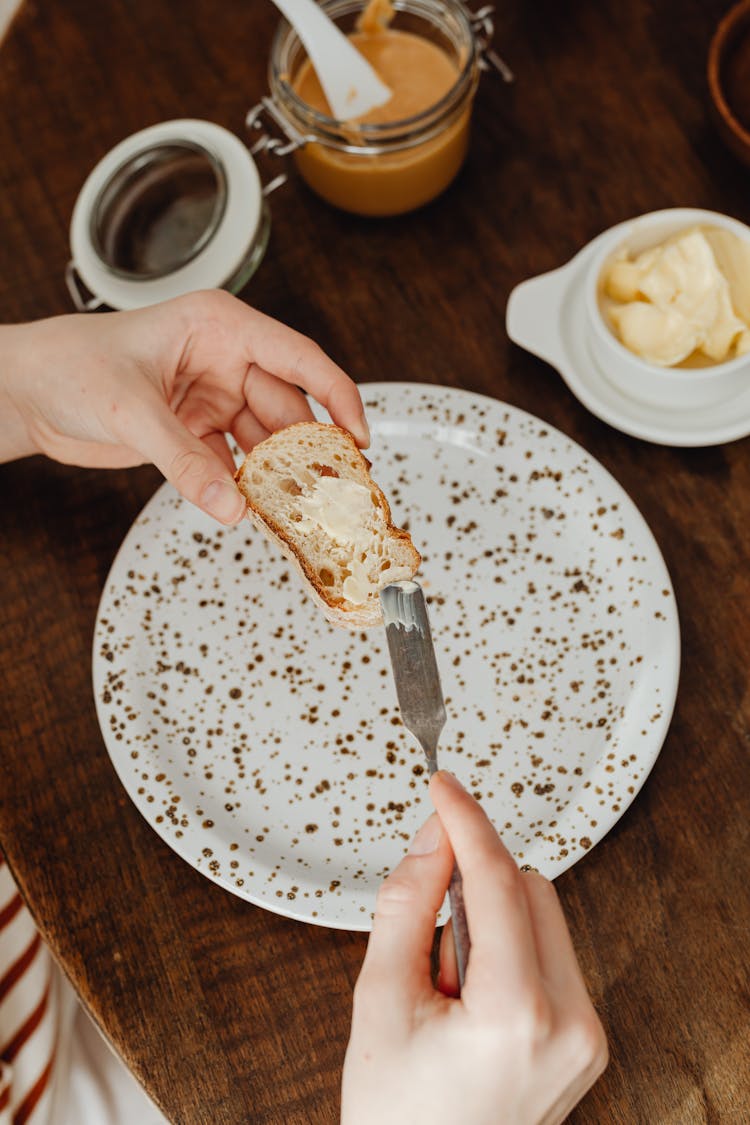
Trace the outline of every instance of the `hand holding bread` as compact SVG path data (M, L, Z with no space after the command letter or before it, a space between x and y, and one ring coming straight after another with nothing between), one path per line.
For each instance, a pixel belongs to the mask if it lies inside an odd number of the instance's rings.
M393 526L386 498L369 476L369 466L356 445L369 445L369 433L357 385L315 343L221 291L207 291L131 312L56 317L28 324L0 326L0 347L4 359L0 382L0 461L42 453L61 462L99 468L124 468L152 461L183 496L224 524L237 524L246 514L275 540L302 573L310 591L334 623L359 628L381 621L377 590L388 582L413 575L421 560L408 535ZM315 424L304 390L327 409L335 425ZM228 436L249 456L237 478ZM330 526L331 511L338 512L338 531Z
M0 326L0 461L42 453L61 462L99 468L120 468L153 462L182 495L224 524L238 523L247 507L233 480L235 465L225 437L230 434L244 452L282 426L313 418L304 390L324 406L336 423L346 427L364 447L370 442L361 400L355 383L309 339L253 309L227 293L218 290L196 293L138 311L57 317L28 324Z

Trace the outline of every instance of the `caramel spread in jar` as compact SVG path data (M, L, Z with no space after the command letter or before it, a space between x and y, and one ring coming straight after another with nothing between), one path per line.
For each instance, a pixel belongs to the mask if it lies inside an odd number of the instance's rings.
M335 206L359 214L375 216L395 215L413 210L435 198L449 185L462 165L467 149L471 106L478 75L465 66L469 51L452 55L427 37L386 26L394 12L387 0L375 0L365 10L349 38L393 93L386 103L352 122L335 122L311 62L305 58L293 78L292 89L321 128L311 130L308 116L297 126L311 139L294 154L300 173L314 191Z
M411 33L384 28L370 32L358 31L349 36L350 41L373 67L381 79L392 91L392 96L387 102L352 122L352 138L356 138L357 124L390 124L410 118L429 109L447 95L458 78L457 68L441 48L425 39ZM307 105L330 118L331 112L316 73L308 58L303 64L293 83L294 90Z

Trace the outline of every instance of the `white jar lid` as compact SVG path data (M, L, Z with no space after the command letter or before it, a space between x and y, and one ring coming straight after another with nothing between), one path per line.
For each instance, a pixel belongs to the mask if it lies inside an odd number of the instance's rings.
M74 271L96 299L87 307L103 304L122 310L147 306L200 288L222 288L239 269L254 245L264 208L260 177L250 152L236 136L215 123L193 119L181 119L158 124L135 133L115 146L94 168L83 185L74 208L70 228L71 261L68 276ZM98 218L119 177L128 181L147 173L154 154L176 152L194 153L196 161L204 160L206 171L216 173L217 201L214 214L208 217L205 231L188 251L163 268L130 269L112 260L98 233ZM180 217L175 220L179 229Z

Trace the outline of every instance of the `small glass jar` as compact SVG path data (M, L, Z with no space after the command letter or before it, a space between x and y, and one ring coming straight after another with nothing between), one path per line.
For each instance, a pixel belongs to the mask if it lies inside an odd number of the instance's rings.
M390 216L409 212L431 201L448 187L461 167L467 151L472 106L481 71L485 68L484 53L491 30L487 8L474 15L458 0L394 0L395 15L389 29L408 32L439 46L456 66L457 78L448 93L422 113L385 124L344 123L319 112L300 99L293 86L307 55L297 34L287 21L281 21L272 43L269 67L270 96L248 113L247 125L258 127L264 109L285 134L288 144L263 136L252 152L268 149L284 155L292 152L301 177L323 199L343 210L366 216ZM366 4L363 0L322 0L322 8L346 34L351 34Z

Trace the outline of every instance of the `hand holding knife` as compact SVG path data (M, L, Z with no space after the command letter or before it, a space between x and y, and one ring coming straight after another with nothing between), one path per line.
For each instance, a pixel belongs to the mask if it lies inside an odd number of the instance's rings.
M379 591L381 604L401 715L404 723L421 745L426 757L430 776L438 769L437 752L439 738L446 721L446 714L424 595L421 586L412 579L391 584ZM470 943L463 898L463 885L458 867L454 865L449 890L453 932L460 988L463 988Z

